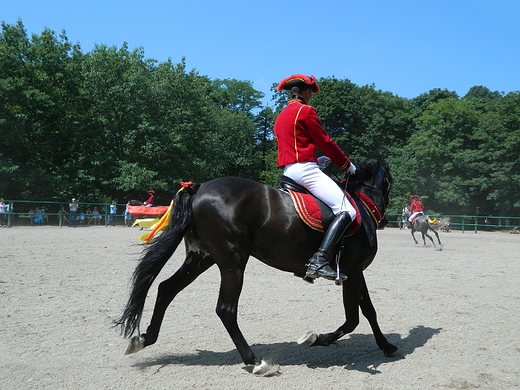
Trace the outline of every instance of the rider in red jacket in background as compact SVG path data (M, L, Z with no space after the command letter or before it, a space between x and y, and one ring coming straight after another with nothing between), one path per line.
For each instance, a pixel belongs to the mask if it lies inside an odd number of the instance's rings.
M149 197L146 201L143 202L144 205L148 207L152 207L154 203L154 197L155 191L153 190L149 190L147 191L150 196Z
M415 217L420 214L424 214L424 207L418 195L411 195L410 197L411 203L409 207L409 210L411 214L407 221L409 221L411 226L412 226L413 228L412 223Z

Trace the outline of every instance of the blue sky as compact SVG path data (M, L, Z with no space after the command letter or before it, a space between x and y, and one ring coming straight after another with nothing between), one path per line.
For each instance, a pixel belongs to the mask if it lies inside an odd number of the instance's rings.
M314 74L317 78L333 76L339 79L348 79L358 85L374 84L376 89L390 92L401 97L411 98L435 88L445 88L462 96L474 85L483 85L492 90L506 93L520 90L520 0L355 0L322 1L260 0L221 1L217 0L184 1L86 0L0 0L0 20L13 25L20 18L29 34L40 34L46 26L59 34L64 29L69 40L80 45L84 52L91 51L96 43L120 47L125 41L131 49L142 47L146 57L164 61L170 58L176 64L185 56L187 67L211 78L231 78L251 81L256 89L266 94L266 102L271 98L270 85L294 73Z

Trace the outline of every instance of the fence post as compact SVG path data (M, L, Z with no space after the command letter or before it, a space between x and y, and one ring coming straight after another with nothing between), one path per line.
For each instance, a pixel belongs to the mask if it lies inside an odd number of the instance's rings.
M474 219L474 233L477 234L478 224L478 217L475 216Z

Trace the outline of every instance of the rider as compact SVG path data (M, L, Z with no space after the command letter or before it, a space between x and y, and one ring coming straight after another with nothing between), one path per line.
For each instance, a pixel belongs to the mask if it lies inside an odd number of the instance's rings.
M146 201L143 202L144 205L148 207L152 207L154 202L154 197L155 191L153 190L149 190L147 191L150 196L149 197Z
M338 185L320 169L332 162L342 170L355 174L356 168L349 159L322 127L315 108L309 105L312 95L319 93L319 87L314 76L296 74L286 78L280 82L277 88L279 92L283 90L290 91L290 99L275 121L274 131L278 147L278 167L284 167L284 174L308 190L331 208L336 217L328 228L318 251L311 257L306 274L306 278L313 278L323 277L333 281L336 277L336 273L329 264L329 258L340 239L356 216L356 211ZM316 146L329 157L323 156L318 159L316 155Z
M420 214L424 214L424 207L418 195L411 195L410 198L411 203L409 207L409 210L411 214L408 220L410 223L410 225L413 229L413 220Z

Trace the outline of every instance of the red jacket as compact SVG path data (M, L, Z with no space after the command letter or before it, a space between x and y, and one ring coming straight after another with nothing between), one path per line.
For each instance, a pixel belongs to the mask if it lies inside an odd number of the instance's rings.
M304 104L299 99L292 99L276 119L274 126L274 132L278 146L278 167L283 167L290 164L305 162L317 162L316 147L332 160L332 162L344 171L350 166L350 160L339 147L330 137L321 125L318 115L314 107Z
M409 209L411 213L418 212L424 212L424 208L422 202L418 200L415 200L411 202L410 207Z
M154 195L152 194L150 194L150 197L144 202L142 203L149 204L153 204L154 202Z

